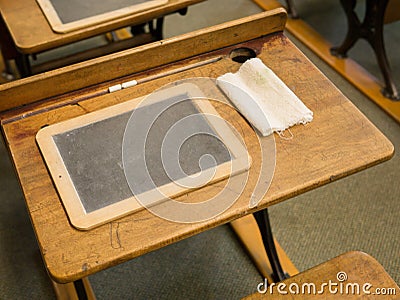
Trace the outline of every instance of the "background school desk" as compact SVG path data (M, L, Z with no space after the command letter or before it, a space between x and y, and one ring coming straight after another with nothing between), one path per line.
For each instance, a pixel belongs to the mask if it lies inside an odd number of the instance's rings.
M356 11L357 1L353 0L351 1L340 1L347 18L347 33L340 45L336 46L331 49L331 54L341 58L347 58L347 54L357 41L362 38L366 39L372 48L375 54L377 62L383 76L385 86L382 90L383 95L390 99L398 100L399 96L389 65L389 62L386 53L384 41L384 25L400 20L400 1L396 0L370 1L365 1L365 13L363 18L359 19ZM298 14L293 1L285 0L288 12L292 18L299 18Z
M83 63L6 84L0 87L0 111L25 104L25 106L6 111L1 116L2 130L16 168L46 267L52 279L60 283L78 281L87 276L222 224L230 222L312 189L389 159L393 154L393 146L359 110L334 87L283 34L286 17L284 10L278 9L151 44ZM242 195L232 207L214 219L202 223L188 224L172 223L156 217L146 211L141 211L89 231L77 231L69 223L35 140L35 135L41 127L145 95L164 84L184 78L199 77L216 77L224 73L237 70L241 66L230 58L231 51L240 47L250 47L299 97L314 113L314 121L306 126L295 126L292 130L293 140L276 139L277 161L273 182L266 196L256 208L250 209L248 205L256 175L251 167L249 184ZM252 145L252 128L236 113L226 115L217 105L216 110L241 130ZM132 79L148 78L156 75L152 80L132 88L109 94L106 87ZM210 191L210 186L186 195L194 199L200 199ZM251 151L253 164L259 162L259 156ZM132 61L142 61L144 56L148 58L146 63L131 65ZM198 66L177 72L173 71L194 64ZM213 62L208 59L221 58ZM101 69L109 72L95 72Z
M138 37L105 46L99 49L90 50L62 60L65 64L69 64L106 54L138 45L151 42L161 38L162 30L162 18L166 15L177 12L184 13L189 6L205 0L169 0L167 4L155 7L126 16L107 21L99 24L85 27L80 29L65 33L57 33L53 31L41 9L35 0L24 0L16 1L0 0L0 10L2 19L0 21L0 44L3 50L4 59L15 59L20 72L23 77L51 68L51 64L44 64L31 69L28 56L69 44L98 35L106 33L123 27L139 25L158 19L158 24L156 24L153 33L139 35ZM59 67L60 61L54 63Z

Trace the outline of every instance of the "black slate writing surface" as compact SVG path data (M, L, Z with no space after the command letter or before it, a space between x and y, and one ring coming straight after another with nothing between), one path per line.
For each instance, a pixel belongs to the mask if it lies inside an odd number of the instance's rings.
M109 21L132 16L138 13L146 11L168 3L168 0L36 0L50 25L53 30L58 33L65 33L80 29L86 28L94 25L103 24Z
M197 189L201 189L220 181L250 169L251 159L240 135L230 124L219 115L214 105L221 107L222 102L213 104L214 94L206 96L207 90L203 83L180 82L153 92L145 97L133 99L50 125L39 130L36 136L36 140L72 226L82 230L88 230L129 214L150 207L164 207L177 202L170 199Z
M132 113L131 111L82 127L55 135L53 139L56 145L81 201L85 211L89 213L131 197L132 193L127 183L123 169L122 156L122 142L126 125ZM150 175L157 187L172 181L165 172L161 162L161 143L168 129L178 121L186 116L199 113L198 108L190 101L184 101L173 105L156 120L150 130L146 144L146 161ZM182 145L179 155L179 162L186 175L193 175L200 171L199 164L199 158L205 154L210 154L215 158L217 165L232 160L229 151L221 141L210 135L200 134L190 138ZM205 119L192 126L199 127L199 131L215 134ZM139 116L147 115L145 110L157 109L158 102L150 105L138 108ZM145 192L152 188L145 182L140 191ZM176 97L187 97L185 94ZM176 102L176 98L171 100Z
M81 0L48 0L50 1L62 23L68 23L81 20L87 18L111 12L120 9L126 8L135 5L145 3L150 1L146 0Z

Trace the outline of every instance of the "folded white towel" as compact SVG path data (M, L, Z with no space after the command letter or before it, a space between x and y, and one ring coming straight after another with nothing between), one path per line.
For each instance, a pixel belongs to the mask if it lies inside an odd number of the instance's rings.
M217 84L221 88L231 101L247 120L260 131L263 136L267 136L273 132L281 132L294 125L299 124L305 124L312 121L313 117L313 112L306 107L303 103L280 79L275 73L271 70L258 58L254 58L247 61L242 65L237 73L227 73L217 78Z

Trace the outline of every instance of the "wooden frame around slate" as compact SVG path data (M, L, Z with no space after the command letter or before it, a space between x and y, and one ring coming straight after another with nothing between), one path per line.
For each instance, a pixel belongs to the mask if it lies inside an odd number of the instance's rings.
M59 15L53 5L51 0L36 0L43 12L53 31L60 33L65 33L84 28L90 26L99 24L108 21L122 17L145 10L168 3L168 0L150 0L144 3L135 4L127 7L114 10L109 12L103 13L93 16L84 18L79 20L66 23L63 23Z
M66 166L54 139L56 135L65 133L132 111L136 108L142 98L138 98L58 123L42 128L36 135L37 142L70 221L73 226L81 230L87 230L145 208L133 196L91 212L87 213ZM215 172L210 184L250 169L251 159L245 147L230 126L224 122L215 122L215 118L209 118L208 115L219 116L212 104L207 100L198 100L200 90L196 85L186 83L162 90L162 99L157 101L184 94L188 95L197 108L205 117L209 126L215 132L234 158L217 166L212 172ZM189 191L190 190L172 182L157 188L167 196L173 198ZM153 206L166 199L159 198L154 201ZM144 193L146 198L151 197L152 190Z

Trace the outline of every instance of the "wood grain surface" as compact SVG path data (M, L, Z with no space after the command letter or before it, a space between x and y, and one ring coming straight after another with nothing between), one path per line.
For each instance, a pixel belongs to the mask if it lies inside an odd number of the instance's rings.
M398 299L400 293L400 289L395 282L380 264L372 257L365 253L357 251L352 251L339 256L299 274L282 282L287 287L283 289L288 294L280 294L275 286L272 290L271 294L269 290L264 294L256 293L245 298L246 300L265 299ZM313 288L309 294L307 285L304 293L293 294L289 293L289 286L299 286L301 291L303 284L315 284L317 293L313 294ZM329 293L329 286L325 286L324 290L320 289L323 283L328 284L329 281L338 285L330 287L333 292L336 288L336 293ZM368 283L370 288L366 288L367 294L363 292L363 286ZM342 279L344 281L338 281L337 276ZM357 284L359 289L357 294ZM318 291L322 293L317 295Z
M63 283L79 279L209 229L267 207L389 159L393 154L393 146L381 132L286 38L281 31L267 36L221 49L208 52L203 55L130 76L123 79L137 79L149 77L190 64L219 56L223 57L215 62L149 80L135 87L108 94L95 94L99 87L92 87L41 102L35 105L6 112L2 116L2 127L25 197L28 209L46 267L54 280ZM35 140L36 133L44 126L65 120L148 94L158 87L184 78L201 77L216 77L224 73L237 71L241 64L232 61L229 55L233 49L244 46L255 50L259 58L279 76L314 113L314 120L306 126L296 126L292 128L293 138L288 140L276 137L276 166L272 183L265 197L257 207L249 208L249 201L256 183L261 162L258 141L253 130L235 110L226 110L222 105L214 105L218 113L242 133L252 159L252 165L244 191L234 205L218 216L205 222L190 224L175 223L156 217L146 210L128 216L86 232L74 229L69 222ZM215 186L211 185L180 197L184 201L195 201L213 194ZM194 53L193 48L206 48L197 43L198 37L187 37L187 48L180 48L181 52ZM100 69L102 61L94 60L90 69L97 73L101 71L112 74L115 69ZM120 64L128 64L138 60L134 54L128 52L125 57L119 57ZM150 45L150 52L159 53L159 49ZM243 28L238 26L240 35L244 36ZM254 27L249 27L246 31L252 31Z

